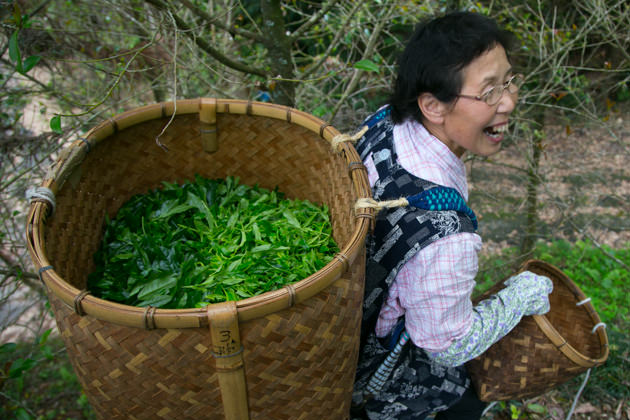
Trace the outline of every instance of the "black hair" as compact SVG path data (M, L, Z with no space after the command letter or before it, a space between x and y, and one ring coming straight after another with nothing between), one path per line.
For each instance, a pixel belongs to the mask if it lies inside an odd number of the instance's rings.
M439 100L446 103L453 101L461 91L462 83L461 70L474 60L497 45L501 45L507 54L514 39L510 32L500 29L494 20L480 14L469 12L455 12L430 20L421 22L408 42L399 60L398 72L390 102L393 123L400 123L409 118L422 122L422 114L417 103L417 98L423 93L431 93Z

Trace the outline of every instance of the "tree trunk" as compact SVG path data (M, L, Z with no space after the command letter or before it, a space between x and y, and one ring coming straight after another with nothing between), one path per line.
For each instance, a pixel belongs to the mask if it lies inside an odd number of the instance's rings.
M294 67L292 61L290 40L287 36L282 11L280 0L261 0L261 10L263 17L263 29L267 35L264 42L268 52L268 60L272 74L288 80L294 78ZM294 106L295 102L295 83L291 82L279 80L276 84L272 94L273 102L284 105Z
M530 145L531 149L530 158L527 174L527 190L526 199L527 207L526 214L525 233L521 245L521 262L531 257L533 252L538 234L538 215L537 211L538 205L538 198L537 193L541 180L539 172L540 160L543 148L544 132L544 111L536 110L534 118L535 118L536 128L532 134Z

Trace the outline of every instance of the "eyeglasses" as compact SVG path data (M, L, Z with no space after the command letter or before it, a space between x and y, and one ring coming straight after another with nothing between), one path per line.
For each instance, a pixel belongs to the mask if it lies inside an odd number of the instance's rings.
M456 96L485 102L487 105L492 106L496 105L500 100L505 90L512 94L516 93L522 85L524 81L524 76L521 74L516 74L509 79L503 84L494 86L482 94L477 96L465 95L458 95Z

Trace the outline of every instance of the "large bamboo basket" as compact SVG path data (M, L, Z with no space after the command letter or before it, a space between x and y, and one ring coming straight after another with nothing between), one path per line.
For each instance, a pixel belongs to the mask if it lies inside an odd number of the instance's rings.
M523 317L521 321L510 333L493 345L484 354L467 363L467 368L481 401L493 401L519 399L539 395L593 367L603 364L608 356L608 340L604 326L595 310L584 294L574 282L555 266L538 260L529 260L521 269L547 276L552 280L554 288L549 297L551 310L546 314ZM480 301L504 288L502 281L475 301Z
M353 146L345 141L334 151L330 143L339 131L308 114L282 106L233 100L197 99L150 105L121 114L99 125L67 149L42 184L56 195L56 211L51 214L49 202L32 201L27 228L28 248L47 289L56 320L78 378L93 408L100 419L343 419L348 417L358 349L365 260L364 241L374 214L367 210L355 213L353 205L357 198L371 196L366 173ZM168 310L126 306L96 298L84 290L88 273L93 270L93 254L98 248L106 215L113 217L120 206L133 195L160 186L162 181L181 182L197 174L214 179L237 175L242 183L280 190L290 198L299 198L329 205L334 237L341 250L330 263L311 276L284 288L251 298L197 309ZM156 145L156 137L167 127L159 140L169 151Z

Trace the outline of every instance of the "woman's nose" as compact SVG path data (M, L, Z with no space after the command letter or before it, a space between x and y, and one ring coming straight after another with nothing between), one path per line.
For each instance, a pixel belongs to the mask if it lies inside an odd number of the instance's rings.
M503 93L499 102L499 106L497 108L497 112L502 113L511 113L514 109L518 100L518 91L514 93L510 93L506 88Z

